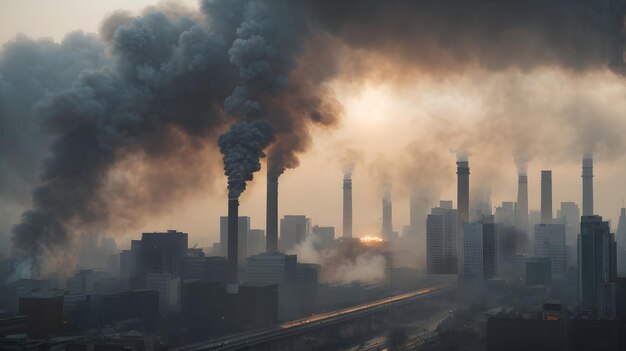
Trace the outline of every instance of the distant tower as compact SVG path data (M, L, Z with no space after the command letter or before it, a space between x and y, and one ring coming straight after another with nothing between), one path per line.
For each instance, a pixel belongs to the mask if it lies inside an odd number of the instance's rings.
M353 233L352 212L352 182L351 178L344 178L343 183L343 238L352 238Z
M583 211L583 216L591 216L594 214L593 203L593 158L584 158L582 161L582 166L583 204L582 203Z
M527 174L519 174L518 181L518 189L516 209L516 227L524 233L528 233L529 220L528 213L528 197Z
M541 223L545 224L553 222L552 221L552 171L548 170L542 170L541 173Z
M470 171L468 161L457 161L457 201L459 221L461 224L469 221L469 179Z

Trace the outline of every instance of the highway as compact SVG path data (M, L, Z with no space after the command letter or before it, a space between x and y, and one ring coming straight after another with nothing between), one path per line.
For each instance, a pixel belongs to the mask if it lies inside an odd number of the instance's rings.
M236 350L250 347L283 338L287 336L292 336L356 318L367 316L381 311L444 294L455 287L450 285L440 285L393 296L359 305L334 311L314 315L267 328L234 334L228 336L183 346L175 350L182 351L219 350Z

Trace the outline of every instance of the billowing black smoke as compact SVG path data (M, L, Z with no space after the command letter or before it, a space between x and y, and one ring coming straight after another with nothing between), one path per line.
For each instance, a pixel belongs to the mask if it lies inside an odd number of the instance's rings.
M261 167L259 159L265 157L263 150L268 146L273 139L274 133L272 126L264 121L257 120L250 122L243 121L237 123L226 133L220 136L218 140L219 146L223 156L225 174L228 178L229 199L238 198L245 189L247 181L253 180L253 173L259 171Z
M71 231L77 228L85 230L92 225L109 221L107 204L100 192L109 170L126 154L141 150L154 157L168 152L167 138L162 137L173 129L199 142L216 134L223 125L222 103L234 88L238 73L228 62L228 45L223 36L213 32L209 26L184 17L173 19L161 12L151 12L139 17L120 22L118 17L111 18L118 24L107 43L111 56L109 62L91 70L83 70L69 88L48 94L37 103L37 110L42 117L45 128L54 139L40 179L40 184L33 192L33 209L23 213L22 222L14 227L14 242L17 248L27 252L37 268L44 254L64 246L71 237Z

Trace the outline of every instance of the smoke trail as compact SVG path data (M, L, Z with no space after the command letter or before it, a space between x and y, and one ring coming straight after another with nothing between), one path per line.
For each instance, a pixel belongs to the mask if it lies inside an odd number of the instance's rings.
M238 198L245 189L247 181L253 180L253 172L259 171L261 167L259 159L265 157L263 150L269 145L273 138L273 128L266 122L257 120L250 122L243 121L234 124L228 132L220 136L218 141L223 157L225 174L228 178L229 198Z

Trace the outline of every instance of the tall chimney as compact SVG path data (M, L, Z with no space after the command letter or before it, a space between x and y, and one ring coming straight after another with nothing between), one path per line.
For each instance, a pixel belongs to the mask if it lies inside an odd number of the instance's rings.
M582 161L582 171L583 199L582 204L583 210L582 216L591 216L594 214L593 203L593 158L584 158Z
M519 174L518 179L518 190L516 208L516 225L517 229L523 231L524 233L528 233L529 218L528 211L528 197L527 174Z
M461 225L469 220L469 178L470 172L469 168L468 161L457 161L457 177L458 181L457 188L457 197L458 215L459 221Z
M386 188L382 201L382 234L388 239L390 238L393 230L392 221L392 206L390 190Z
M350 178L344 178L343 183L343 238L352 238L352 182Z
M267 197L266 220L266 252L271 253L278 251L278 176L271 175L268 170L267 187Z
M227 282L233 284L238 283L238 209L239 203L237 198L229 198L228 203L228 238L227 261Z
M551 170L542 170L541 173L541 223L546 224L552 222L552 174Z

